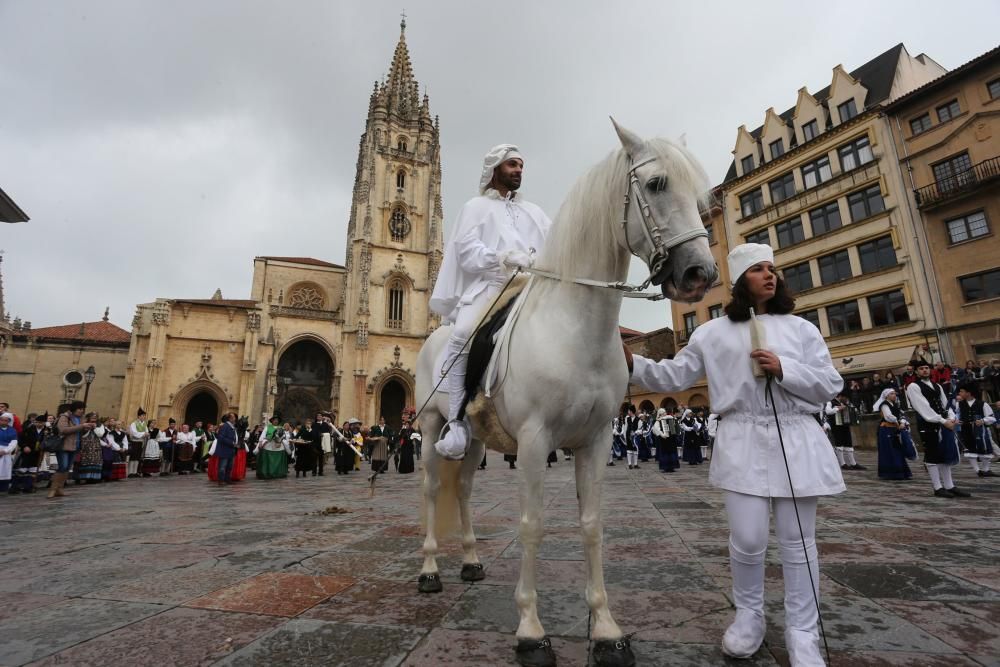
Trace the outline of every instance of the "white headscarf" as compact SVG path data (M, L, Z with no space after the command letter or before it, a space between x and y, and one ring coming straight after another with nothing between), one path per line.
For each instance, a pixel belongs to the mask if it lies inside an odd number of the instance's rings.
M479 191L481 195L485 193L488 188L493 176L495 168L507 160L513 158L524 159L519 151L518 147L512 144L500 144L490 149L484 158L484 163L479 185Z
M889 393L897 393L897 401L898 399L898 393L895 389L891 388L887 388L881 393L880 397L876 402L873 407L873 411L879 412L880 408L882 404L887 402L887 397Z

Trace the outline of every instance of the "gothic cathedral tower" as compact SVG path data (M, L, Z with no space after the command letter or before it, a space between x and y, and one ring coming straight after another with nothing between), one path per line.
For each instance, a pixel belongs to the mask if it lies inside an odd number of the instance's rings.
M347 283L341 307L344 319L340 367L341 417L357 416L368 425L383 414L391 425L398 422L402 408L414 403L416 356L424 340L440 322L427 306L442 258L442 218L439 119L430 115L428 95L421 96L413 73L405 37L405 18L387 78L373 86L365 128L360 140L346 248Z

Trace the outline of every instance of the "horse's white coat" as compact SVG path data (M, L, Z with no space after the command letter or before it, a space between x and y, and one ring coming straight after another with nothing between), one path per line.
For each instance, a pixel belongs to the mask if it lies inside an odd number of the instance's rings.
M536 556L543 536L542 515L543 481L548 453L559 446L575 449L575 471L587 575L586 599L593 614L592 638L613 640L623 636L609 609L602 564L601 488L610 440L610 422L629 381L618 329L622 293L537 277L510 338L508 371L504 383L493 396L495 410L505 429L517 439L521 516L519 536L524 551L515 597L520 613L518 639L539 639L546 635L537 614ZM629 262L621 224L629 160L656 159L636 171L643 186L665 176L666 188L649 187L644 194L665 239L703 226L697 207L707 188L702 170L684 149L659 138L647 142L616 125L622 146L580 180L558 213L537 266L565 275L608 281L625 281ZM464 460L457 466L442 460L433 447L448 412L447 395L437 394L420 417L424 441L425 556L422 573L437 573L436 512L440 503L456 501L438 494L453 488L460 510L464 563L478 563L469 505L474 473L483 456L484 444L476 438ZM697 300L715 279L715 266L705 238L696 238L670 251L670 289ZM422 405L438 380L433 365L449 333L444 326L428 338L418 358L417 401ZM642 222L633 200L628 233L633 249L643 257L651 250L638 226ZM442 484L442 475L457 475L456 484ZM689 269L701 270L700 277L688 281Z

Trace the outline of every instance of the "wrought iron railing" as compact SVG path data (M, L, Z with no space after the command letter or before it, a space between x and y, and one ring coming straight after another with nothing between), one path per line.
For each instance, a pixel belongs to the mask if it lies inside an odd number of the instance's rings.
M914 193L918 207L923 208L945 201L974 190L984 183L1000 177L1000 155L993 158L980 162L967 169L938 180L933 184L916 189Z

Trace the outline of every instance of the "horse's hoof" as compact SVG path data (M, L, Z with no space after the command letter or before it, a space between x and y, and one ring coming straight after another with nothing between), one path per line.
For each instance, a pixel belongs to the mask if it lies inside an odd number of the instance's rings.
M526 639L518 640L518 644L516 648L516 657L519 664L523 667L555 667L556 663L556 656L552 649L550 639L546 636L540 640Z
M598 640L594 641L593 654L594 664L600 667L633 667L637 664L628 639L623 637L617 640Z
M485 579L484 566L480 563L467 563L462 565L461 574L462 581L471 582L479 581Z
M418 591L421 593L437 593L443 591L443 586L439 574L435 573L429 574L421 574L418 579Z

